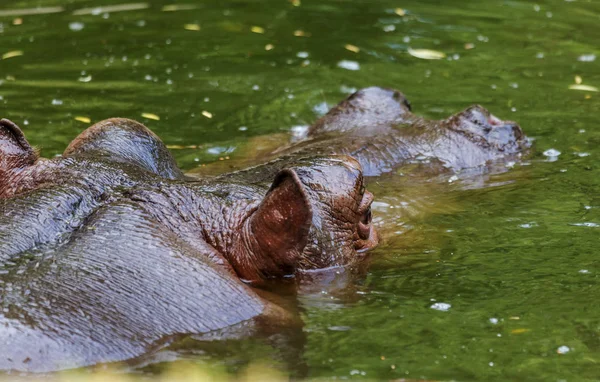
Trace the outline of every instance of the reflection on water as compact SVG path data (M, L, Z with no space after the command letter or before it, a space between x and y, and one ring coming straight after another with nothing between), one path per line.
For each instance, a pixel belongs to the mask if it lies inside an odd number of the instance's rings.
M372 1L215 1L182 3L164 0L129 3L107 0L23 0L0 6L0 111L23 127L30 141L49 157L61 153L74 136L95 121L116 116L141 120L165 139L183 167L205 176L246 166L285 143L297 126L306 126L353 90L373 85L400 88L412 102L415 113L439 119L480 102L501 118L517 120L534 142L535 150L523 163L515 163L508 172L432 177L411 169L369 180L369 187L377 196L375 220L386 241L374 253L370 271L343 294L312 292L299 298L305 326L299 333L272 334L215 343L190 338L141 363L141 370L153 372L180 359L237 370L250 361L262 360L296 376L351 378L466 380L595 380L600 360L598 234L600 207L597 157L600 153L598 46L600 9L597 2L548 0L534 4L527 1Z

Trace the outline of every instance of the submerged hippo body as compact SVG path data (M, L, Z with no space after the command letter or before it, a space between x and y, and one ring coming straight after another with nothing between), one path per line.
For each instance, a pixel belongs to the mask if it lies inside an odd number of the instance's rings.
M370 222L371 195L363 188L360 166L354 159L344 156L317 157L290 162L273 172L275 176L261 181L236 178L194 182L182 176L162 142L144 126L130 120L114 119L96 124L74 140L62 157L49 160L38 158L18 127L4 119L0 124L0 298L0 370L46 371L130 359L157 348L176 335L205 333L228 328L237 323L290 320L284 309L263 298L242 280L259 284L266 280L292 276L315 269L359 263L361 252L375 246L377 239Z

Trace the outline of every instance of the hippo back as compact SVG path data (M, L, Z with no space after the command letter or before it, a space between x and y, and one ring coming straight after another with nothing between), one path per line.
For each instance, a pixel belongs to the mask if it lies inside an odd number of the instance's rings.
M265 308L264 301L236 278L232 276L156 222L131 200L115 202L99 208L89 219L84 227L77 231L63 244L28 251L1 263L0 294L3 310L0 314L0 369L40 372L129 359L143 354L167 341L172 335L211 332L248 320L262 313Z

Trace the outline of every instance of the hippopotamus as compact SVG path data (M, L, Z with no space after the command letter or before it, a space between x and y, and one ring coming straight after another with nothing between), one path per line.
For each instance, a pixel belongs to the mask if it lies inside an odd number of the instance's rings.
M310 126L302 138L264 154L263 159L270 159L287 155L298 156L313 154L343 154L352 156L360 162L365 176L376 176L397 170L408 164L425 164L429 173L436 172L454 173L474 169L485 170L489 164L517 160L532 144L517 123L512 121L504 121L495 116L482 106L473 105L443 120L430 120L413 114L411 104L401 91L377 87L369 87L353 93ZM204 167L193 171L197 176L206 171ZM222 166L227 165L236 168L233 163L218 163Z
M363 261L366 252L377 244L378 238L372 224L370 206L374 196L365 189L360 163L346 155L312 156L265 164L263 173L270 176L259 179L253 175L195 181L184 176L160 139L143 125L127 119L112 119L96 123L74 140L59 158L41 159L18 126L7 120L0 120L0 358L0 369L40 372L132 359L158 348L180 335L219 332L237 325L283 325L294 320L293 315L258 288L279 279L297 279L316 270L355 266Z

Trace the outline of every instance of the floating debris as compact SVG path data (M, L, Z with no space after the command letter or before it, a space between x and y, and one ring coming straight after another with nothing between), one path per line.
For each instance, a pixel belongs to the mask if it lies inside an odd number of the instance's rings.
M56 106L63 105L63 101L59 99L53 99L51 102L51 104Z
M400 8L396 8L393 12L399 16L404 16L406 15L406 11L404 9Z
M301 5L301 1L299 0L291 0L292 5L297 7Z
M32 8L22 9L4 10L0 10L0 17L13 16L18 16L35 15L56 13L63 12L65 8L58 6L56 7L46 7Z
M596 57L596 55L594 54L586 54L578 57L578 61L583 62L591 62L595 61Z
M142 113L141 116L145 118L158 121L161 118L157 115L152 113Z
M202 111L201 114L205 117L210 119L213 118L213 114L207 111Z
M172 5L167 5L163 6L162 11L167 12L177 11L186 10L190 10L198 8L198 6L193 4L170 4Z
M23 23L23 19L19 17L20 18L15 18L12 23L12 24L16 26L24 24Z
M92 80L92 76L90 75L86 76L83 76L79 77L78 81L81 82L82 82L86 83L91 81Z
M563 345L558 348L556 352L559 354L565 354L569 352L570 352L571 349L567 346L565 346Z
M84 29L85 25L84 23L80 22L72 22L70 23L69 24L69 29L72 31L80 31Z
M356 71L360 70L360 65L359 63L355 61L346 60L342 60L338 62L337 66L341 68L349 70Z
M21 56L25 53L24 52L19 50L14 50L16 51L10 51L2 55L2 59L7 59L15 57Z
M470 50L475 48L475 44L473 43L467 43L464 45L464 49L466 50Z
M167 145L166 147L169 149L173 149L177 150L184 149L196 149L199 147L196 145L186 145L188 146L180 145Z
M576 75L574 79L575 83L576 84L580 84L582 83L582 79L581 76L577 75Z
M304 51L301 51L296 54L296 56L299 58L307 58L309 57L309 53Z
M355 53L359 53L361 49L356 46L351 44L346 44L345 47L345 49Z
M301 30L297 30L292 34L297 37L308 37L311 35Z
M442 311L447 311L451 308L451 304L440 302L436 303L434 303L434 304L430 306L430 308L435 310Z
M274 49L274 45L272 44L267 44L266 46L265 44L265 49L266 51L270 51L270 50Z
M87 117L82 116L78 116L74 118L77 121L88 124L91 123L91 119Z
M511 334L520 334L525 333L530 331L530 329L522 328L517 328L519 329L515 329L511 330Z
M543 152L543 155L549 157L557 157L562 154L561 153L561 152L553 148L552 148Z
M433 60L442 59L446 57L446 54L442 52L426 49L413 49L409 47L408 52L411 56L422 59Z
M578 90L585 91L598 92L599 90L598 88L593 86L580 84L571 84L573 85L569 85L569 89L572 90Z
M109 13L138 10L141 10L149 8L149 3L130 3L128 4L123 4L111 6L102 6L98 7L84 8L76 10L71 14L75 15L99 15L105 13Z
M265 33L265 29L259 26L252 26L250 30L251 30L251 32L259 34L263 34Z
M185 24L184 27L185 30L194 31L200 31L201 29L200 25L196 24Z

